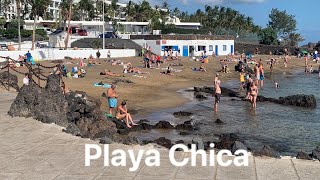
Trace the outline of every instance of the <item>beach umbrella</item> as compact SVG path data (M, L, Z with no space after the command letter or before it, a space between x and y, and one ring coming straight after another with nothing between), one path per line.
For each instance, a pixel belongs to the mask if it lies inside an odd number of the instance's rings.
M83 60L81 58L80 61L79 66L80 68L84 66Z

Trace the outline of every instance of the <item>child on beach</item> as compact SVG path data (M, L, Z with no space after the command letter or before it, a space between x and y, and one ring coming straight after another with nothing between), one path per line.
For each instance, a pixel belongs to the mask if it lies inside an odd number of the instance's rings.
M245 81L245 77L243 72L240 72L239 81L240 79L240 85L239 90L242 90L244 87Z

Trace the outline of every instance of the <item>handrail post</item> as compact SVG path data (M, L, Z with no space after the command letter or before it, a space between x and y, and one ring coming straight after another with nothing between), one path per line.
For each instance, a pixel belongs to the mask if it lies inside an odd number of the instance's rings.
M40 64L38 62L37 66L38 64L38 84L40 87Z
M8 91L10 91L10 69L9 58L7 58L7 64L8 68L7 66L8 70L7 68L8 80Z

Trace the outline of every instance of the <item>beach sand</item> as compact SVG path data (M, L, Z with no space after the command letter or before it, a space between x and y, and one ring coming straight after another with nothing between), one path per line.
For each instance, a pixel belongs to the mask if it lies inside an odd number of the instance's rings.
M180 62L184 66L171 67L175 69L181 69L181 72L174 72L174 76L164 75L160 74L162 68L166 68L168 65L161 65L161 69L149 69L141 68L142 70L150 73L150 74L141 75L147 77L145 78L134 77L130 74L122 74L123 67L118 65L114 66L102 59L98 61L102 65L95 65L91 67L84 67L88 74L83 78L73 79L63 78L68 88L73 91L77 90L86 92L91 96L101 100L102 104L101 108L105 111L107 110L107 105L106 98L102 97L102 93L107 91L107 88L95 87L92 84L100 82L111 84L116 79L124 79L134 82L130 84L121 82L117 84L116 90L119 95L118 101L127 100L128 108L138 110L138 115L143 115L161 109L177 107L189 101L177 93L178 90L198 86L213 86L213 81L216 73L220 74L220 78L222 82L222 87L224 81L239 79L239 73L234 71L235 62L229 64L230 73L220 73L221 67L219 61L221 59L225 57L220 57L210 57L209 64L203 64L207 71L208 72L194 72L190 69L193 67L199 68L200 62L193 61L189 58L183 58ZM278 57L279 64L275 65L272 73L289 72L295 69L304 69L304 59L299 59L292 57L287 68L284 68L283 59ZM132 63L134 67L142 66L142 57L133 57L131 58L115 58L119 60ZM271 56L256 55L253 59L262 59L265 69L265 74L270 72L269 66L266 61ZM124 77L110 77L99 74L106 69L111 70L112 72L126 76ZM72 66L77 66L80 60L65 60L65 62L70 62L74 63L67 65L69 72ZM49 61L44 61L40 64L48 66L53 66L54 64ZM15 73L13 74L17 74L19 79L19 86L23 85L22 84L23 75ZM26 72L28 68L18 68L17 71ZM47 76L52 69L44 69L44 72ZM41 86L45 85L45 81L41 81ZM83 61L87 64L87 59ZM318 68L315 64L313 68ZM39 82L36 78L35 82Z

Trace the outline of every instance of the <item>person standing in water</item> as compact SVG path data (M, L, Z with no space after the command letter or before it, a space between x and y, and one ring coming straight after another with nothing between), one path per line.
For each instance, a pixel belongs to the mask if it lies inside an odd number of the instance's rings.
M259 78L260 82L260 87L262 88L264 85L264 77L265 79L264 74L264 69L263 64L261 61L259 66L260 76L260 80Z
M239 76L240 84L239 90L240 90L244 89L245 81L245 77L243 72L240 72L240 78Z
M215 79L215 84L214 88L215 86L215 90L214 97L215 97L214 110L216 113L218 110L218 104L220 101L221 93L221 89L220 85L221 85L220 79L219 81L217 77L216 77L217 79Z
M252 106L252 107L255 111L257 104L256 106L256 102L258 94L258 90L257 81L255 82L253 82L250 88L250 98Z

